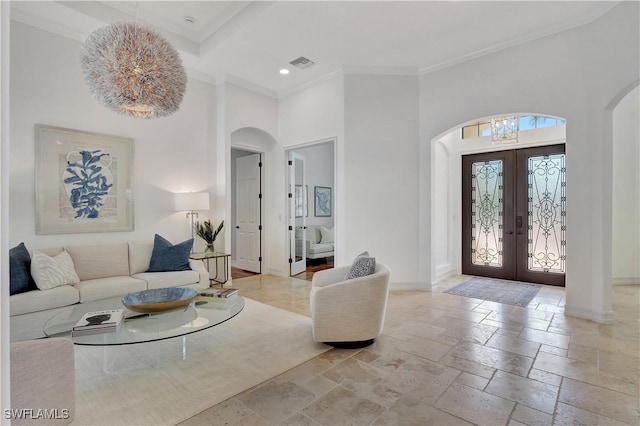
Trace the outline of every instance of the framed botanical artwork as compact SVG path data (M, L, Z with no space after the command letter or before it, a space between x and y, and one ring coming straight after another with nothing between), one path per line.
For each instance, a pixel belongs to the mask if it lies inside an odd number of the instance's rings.
M133 153L133 139L129 138L86 132L43 125L35 125L35 181L36 203L36 234L54 234L100 232L133 231L132 175Z
M327 187L315 186L314 189L314 215L317 217L330 217L332 214L332 201L331 188Z

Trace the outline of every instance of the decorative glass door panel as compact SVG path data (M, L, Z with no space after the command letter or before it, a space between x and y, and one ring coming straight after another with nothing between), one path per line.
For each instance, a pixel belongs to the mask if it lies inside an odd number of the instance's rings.
M472 219L471 223L472 235L471 261L475 265L494 267L502 267L503 261L502 257L503 225L503 160L493 160L489 161L475 162L471 164L471 213Z
M527 257L528 257L527 268L531 271L558 273L565 274L565 229L566 208L565 183L565 154L555 154L542 156L529 157L527 161L528 169L528 206L527 210L528 222Z
M462 272L466 274L564 286L566 234L565 156L564 145L549 146L462 156L463 178L463 233Z
M513 276L514 255L515 249L513 235L513 215L504 213L513 210L513 183L508 172L514 168L515 156L511 150L502 152L462 156L463 168L463 235L462 272L466 274L508 279Z
M516 239L517 261L515 280L562 286L565 286L566 256L566 182L565 149L564 145L554 145L541 147L521 149L516 152Z

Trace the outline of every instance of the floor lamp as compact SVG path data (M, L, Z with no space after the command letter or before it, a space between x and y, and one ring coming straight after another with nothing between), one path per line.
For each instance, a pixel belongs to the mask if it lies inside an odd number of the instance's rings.
M199 215L196 210L210 210L209 197L209 193L198 193L190 192L188 193L175 193L175 211L187 211L186 218L190 219L191 231L191 237L194 238L194 217L198 219Z

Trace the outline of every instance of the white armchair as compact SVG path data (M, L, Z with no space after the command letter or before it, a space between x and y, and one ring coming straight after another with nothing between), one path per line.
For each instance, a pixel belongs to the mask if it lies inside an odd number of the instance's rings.
M382 333L384 322L389 289L390 269L385 264L377 263L374 274L344 281L349 266L335 268L316 272L313 277L310 297L313 337L315 341L325 343L336 347L349 348L355 348L369 346Z
M73 420L75 409L75 363L73 343L69 339L59 338L46 338L12 343L10 356L11 408L16 413L11 420L11 425L67 425Z

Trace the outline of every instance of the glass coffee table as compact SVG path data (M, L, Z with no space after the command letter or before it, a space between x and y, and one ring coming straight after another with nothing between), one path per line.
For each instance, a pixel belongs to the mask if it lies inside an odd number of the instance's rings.
M43 330L47 337L68 337L77 345L102 346L128 345L141 343L152 342L183 336L204 330L220 324L238 315L244 308L244 300L239 294L228 299L214 300L198 296L192 303L185 308L168 312L151 314L143 314L131 311L125 308L120 297L74 305L52 316L45 324ZM86 312L124 308L125 314L125 319L120 330L114 332L80 336L72 336L71 331L73 327Z

